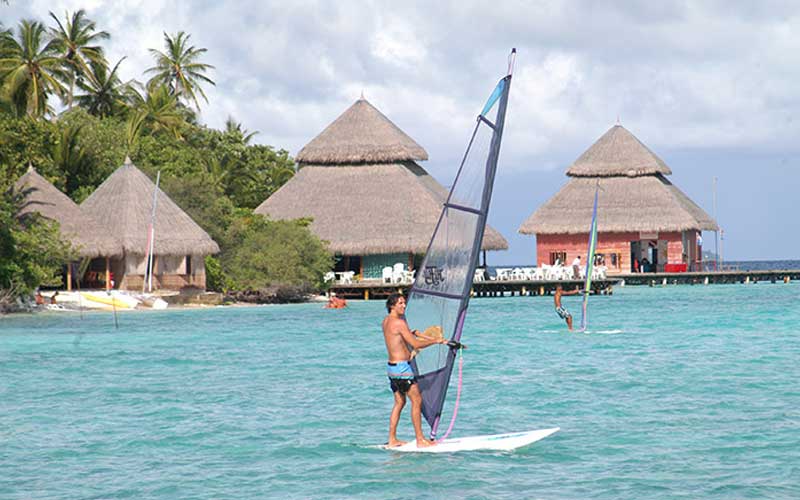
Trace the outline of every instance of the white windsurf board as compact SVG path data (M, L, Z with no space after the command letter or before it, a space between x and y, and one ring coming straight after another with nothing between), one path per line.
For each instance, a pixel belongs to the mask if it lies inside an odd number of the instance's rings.
M434 446L418 448L415 441L411 441L402 446L392 447L381 445L380 447L385 450L401 452L442 453L465 451L490 450L508 451L524 447L553 434L561 428L552 428L521 432L447 439L437 442Z

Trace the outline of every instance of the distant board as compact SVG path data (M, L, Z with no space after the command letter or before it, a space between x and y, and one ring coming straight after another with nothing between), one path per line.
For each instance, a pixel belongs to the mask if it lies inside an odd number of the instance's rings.
M438 442L434 446L418 448L414 440L402 446L397 447L379 446L387 451L403 452L436 453L449 453L453 452L486 450L505 451L514 450L526 446L551 435L561 429L557 427L554 428L512 433L454 438Z

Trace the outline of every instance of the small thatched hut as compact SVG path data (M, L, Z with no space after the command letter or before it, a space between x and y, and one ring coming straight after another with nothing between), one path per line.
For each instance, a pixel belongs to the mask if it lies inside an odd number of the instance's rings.
M80 257L92 259L99 272L90 272L91 281L86 276L78 277L73 275L80 267L76 263L66 264L66 289L71 290L76 277L84 284L90 286L110 286L108 263L110 258L122 256L122 246L109 235L107 230L97 217L84 213L78 205L38 173L33 167L29 167L28 171L18 179L14 186L15 192L23 196L23 204L18 216L23 218L32 213L37 213L43 217L58 223L62 238L70 243Z
M300 167L296 175L257 208L255 212L277 219L312 218L311 230L321 239L329 242L329 247L337 256L336 271L353 271L366 279L381 278L381 269L399 262L415 269L427 247L447 194L447 190L415 162L428 159L427 152L366 100L362 98L356 102L302 149L296 157ZM483 244L483 250L508 249L507 241L495 230L487 226Z
M701 230L718 230L715 221L665 177L673 172L664 162L621 125L615 125L609 130L571 165L566 172L570 179L560 191L532 214L519 228L519 233L536 235L538 264L552 264L557 260L568 263L578 254L585 260L595 187L599 185L597 254L601 256L610 272L629 272L640 269L641 262L645 263L646 271L680 271L697 268L702 258Z
M112 269L120 289L141 290L147 267L146 256L155 184L126 158L125 163L110 176L82 203L81 207L86 213L102 215L111 234L122 246L122 257L112 260ZM206 284L204 256L220 251L217 243L162 191L157 189L153 269L153 288L179 289L189 287L204 289Z

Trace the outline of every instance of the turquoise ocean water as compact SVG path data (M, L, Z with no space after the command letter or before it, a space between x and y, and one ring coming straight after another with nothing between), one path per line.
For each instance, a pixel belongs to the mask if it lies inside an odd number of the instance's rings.
M54 313L0 318L0 499L175 498L540 498L545 499L800 498L800 283L759 285L640 287L618 288L613 296L592 297L590 334L568 334L548 298L489 298L473 300L465 331L464 389L454 436L496 433L560 426L561 432L515 453L479 452L440 455L398 454L368 447L385 441L392 398L384 375L385 355L379 325L384 313L382 302L354 302L345 310L323 310L319 304L120 313L118 331L109 313L79 315ZM412 437L407 407L401 421L400 438ZM566 297L566 307L578 313L580 298ZM452 404L446 405L444 420L449 421Z

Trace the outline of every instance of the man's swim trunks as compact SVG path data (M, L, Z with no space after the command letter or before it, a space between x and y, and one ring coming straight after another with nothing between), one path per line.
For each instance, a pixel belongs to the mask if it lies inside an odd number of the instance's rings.
M568 319L566 318L571 317L571 314L562 306L559 307L555 309L559 317L563 319Z
M403 394L407 393L411 386L416 383L414 372L409 361L399 361L401 362L387 364L387 375L389 379L391 388L393 392L399 392Z

